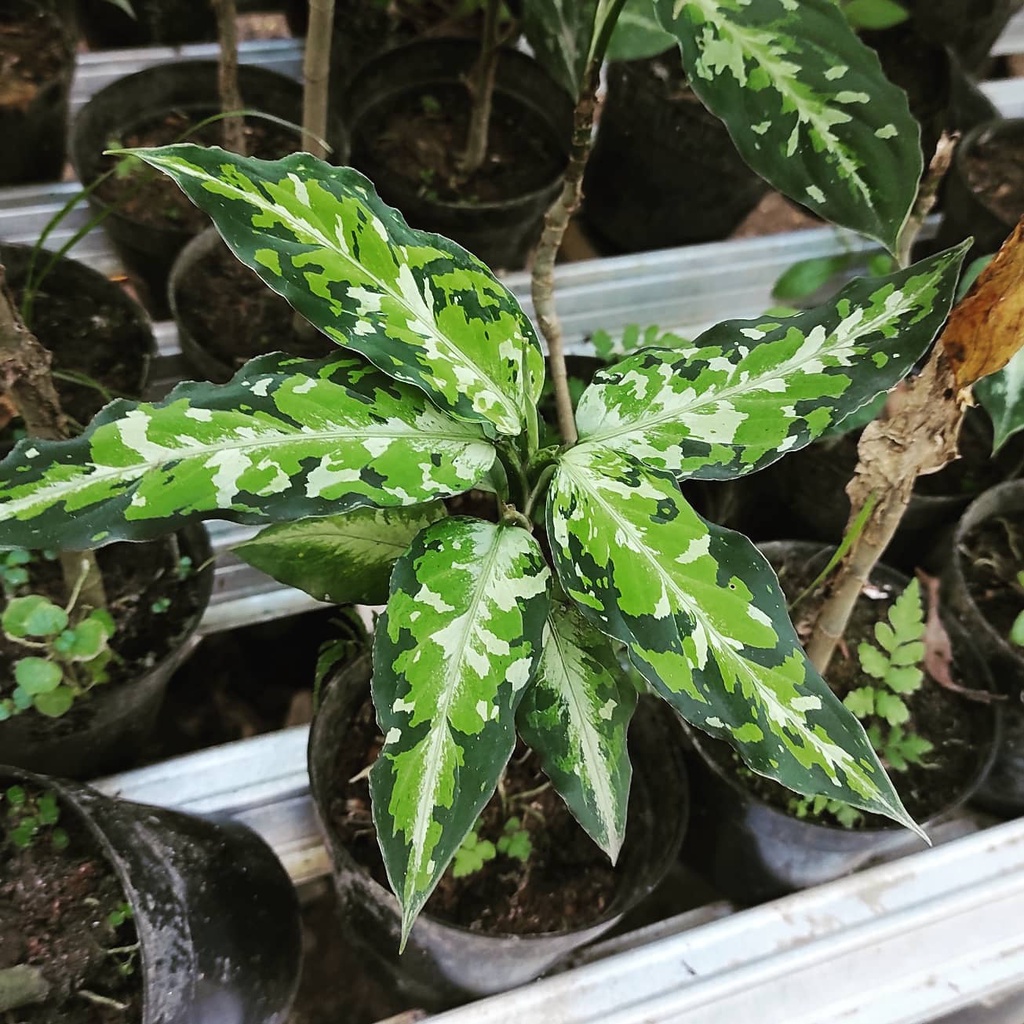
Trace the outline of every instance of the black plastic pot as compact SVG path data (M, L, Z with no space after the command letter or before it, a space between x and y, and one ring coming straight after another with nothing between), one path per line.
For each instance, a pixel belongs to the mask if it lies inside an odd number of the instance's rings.
M969 259L996 251L1016 225L1019 215L1024 213L1024 207L1013 217L993 206L988 198L981 195L971 183L967 168L968 162L981 147L997 142L1016 149L1018 164L1024 163L1024 119L995 119L978 125L965 135L956 150L945 187L944 216L935 243L935 249L953 245L973 234L974 243L968 255Z
M983 64L993 45L1012 16L1024 6L1024 0L902 0L904 7L908 9L919 32L927 39L952 48L968 71L974 73Z
M129 765L139 755L159 713L169 678L194 649L193 637L208 603L213 583L212 555L205 529L195 524L173 536L181 555L190 557L199 574L191 583L196 592L194 612L177 627L176 635L166 638L166 653L138 678L118 685L99 684L77 701L61 718L47 718L31 709L0 723L0 758L3 763L49 774L75 778L94 778ZM168 541L151 541L157 545Z
M535 979L576 949L603 934L660 882L676 859L689 813L681 730L663 705L641 701L629 733L634 770L626 838L619 860L623 875L620 889L601 917L577 931L527 935L495 935L461 928L422 914L414 925L404 953L398 956L401 917L397 900L357 864L327 826L323 831L334 863L334 881L340 902L340 919L351 942L366 953L416 1003L438 1008L473 997L500 992ZM344 743L347 724L369 693L369 655L354 661L326 685L311 730L309 756L311 788L322 825L329 824L329 809L340 784L332 775L339 743Z
M301 958L301 933L298 903L291 882L274 853L258 835L239 823L214 821L170 810L110 798L88 787L6 767L0 769L0 784L28 783L54 793L64 809L78 816L102 850L122 885L138 935L143 979L143 1024L283 1024L297 989Z
M16 93L5 106L0 91L0 138L4 139L0 151L0 186L60 179L64 169L67 131L68 101L75 64L75 36L67 18L62 18L53 5L38 0L7 0L0 15L0 24L40 22L47 26L47 33L61 53L61 65L48 80L31 84L32 95Z
M336 350L336 345L317 330L308 339L298 338L292 328L293 316L287 301L257 279L252 271L252 289L260 295L260 301L252 307L232 306L224 302L217 311L224 334L213 333L199 314L203 311L187 287L190 277L203 274L214 275L226 246L216 228L211 227L195 237L184 247L172 266L168 284L168 299L172 315L177 325L179 341L185 364L201 378L220 383L227 382L240 367L236 360L244 355L244 361L270 351L282 351L305 358L320 358ZM236 313L235 322L228 327L229 313ZM248 345L238 346L239 339L244 338ZM263 337L266 344L256 344ZM251 344L251 350L241 352Z
M685 856L727 897L746 904L768 900L844 876L882 859L923 849L925 844L913 833L899 826L847 829L792 816L752 795L741 780L722 767L729 758L711 756L712 749L729 750L725 744L689 729L697 757L693 765L694 819ZM958 809L978 791L993 764L1001 727L1001 708L991 703L991 742L977 753L976 770L944 808L923 824L926 830ZM958 665L970 674L966 686L989 690L989 677L984 660L970 642L967 633L948 617L943 619L953 642ZM832 550L807 542L771 542L760 547L773 566L790 559L822 566ZM905 576L879 565L870 577L874 585L902 589L908 581Z
M41 343L53 354L55 371L72 370L102 381L113 370L125 385L116 397L140 398L145 390L157 348L151 322L143 309L118 285L86 265L70 258L60 258L43 277L39 277L54 254L42 249L36 256L34 274L38 283L34 302L32 327ZM27 281L33 250L30 246L0 243L0 263L4 266L7 286L18 295ZM105 404L103 394L58 377L54 383L63 401L95 411ZM73 314L47 319L47 312L57 300L63 305L72 295L77 300ZM85 345L81 337L103 337L105 344Z
M614 252L634 252L716 240L726 237L757 204L769 186L742 161L723 123L709 112L685 84L678 54L674 51L651 59L611 64L608 69L607 92L594 145L585 173L582 211L589 233Z
M107 0L78 0L78 19L83 33L92 49L105 49L153 45L177 45L190 42L213 41L217 38L216 17L212 3L193 0L132 0L133 18Z
M1024 650L1013 643L985 617L968 588L965 573L966 560L970 557L964 545L970 533L987 521L1003 519L1024 524L1024 481L1017 480L1001 484L985 492L971 504L958 523L954 537L952 555L942 581L944 599L970 633L990 668L997 691L1007 697L1005 709L1006 726L992 771L975 799L976 803L1005 816L1013 816L1024 813L1024 675Z
M427 195L420 182L410 180L372 155L371 146L383 129L387 115L395 106L414 97L432 95L436 90L455 87L462 96L465 78L479 55L479 43L458 38L416 42L384 53L364 66L348 86L343 104L352 140L352 164L372 180L382 198L403 213L412 227L449 236L493 268L522 269L529 251L539 239L542 217L558 193L569 151L573 104L569 95L534 61L519 51L501 50L495 80L494 117L502 110L522 128L525 137L545 146L557 159L558 170L528 192L498 201L444 201Z
M217 64L213 61L187 61L155 66L117 80L98 92L81 110L73 125L72 158L82 184L91 185L108 167L103 156L112 139L122 139L135 128L172 111L183 112L197 122L216 113L219 108L217 85ZM155 316L166 317L166 282L173 260L194 233L171 226L140 223L92 194L89 201L94 210L109 212L102 225L114 242L128 269L139 279L148 306ZM296 124L301 123L302 87L296 80L249 64L239 67L240 88L246 108L259 110ZM332 120L328 140L335 149L334 160L343 158L345 150L340 122ZM296 133L296 149L302 148Z

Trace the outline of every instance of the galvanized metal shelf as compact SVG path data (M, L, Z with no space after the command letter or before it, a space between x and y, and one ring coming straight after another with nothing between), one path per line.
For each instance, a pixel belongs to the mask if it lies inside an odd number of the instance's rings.
M752 1019L803 1024L849 1021L858 1024L915 1024L942 1019L947 1024L1019 1024L1024 1017L1019 991L1024 988L1024 820L976 831L986 822L964 816L941 831L946 845L747 911L718 903L598 945L584 954L586 963L551 979L435 1017L439 1024L503 1024L511 1020L557 1024L661 1024L684 1019L689 1024L738 1024ZM650 322L691 335L723 317L755 316L770 304L770 285L794 260L841 251L867 252L872 246L847 232L824 227L790 234L560 266L556 274L558 299L570 347L580 350L592 331ZM135 800L242 819L267 838L298 885L329 871L308 793L305 759L307 728L297 728L224 746L99 781L99 788ZM206 633L314 607L310 598L270 581L230 555L230 547L253 532L252 528L212 522L209 530L219 557L213 602L202 627ZM78 191L74 183L0 190L0 239L32 243L55 212ZM216 56L213 45L94 54L81 57L72 99L75 107L108 81L162 60ZM242 45L242 59L298 76L301 56L294 41ZM118 272L118 261L101 231L92 231L72 254L107 274ZM1024 116L1024 89L1019 79L985 84L984 89L1006 116ZM181 377L174 325L159 323L159 379ZM1024 52L1024 13L1009 26L996 52ZM51 236L50 247L60 245L88 219L79 206ZM505 280L529 311L528 280L516 273ZM970 1007L969 1016L944 1017Z

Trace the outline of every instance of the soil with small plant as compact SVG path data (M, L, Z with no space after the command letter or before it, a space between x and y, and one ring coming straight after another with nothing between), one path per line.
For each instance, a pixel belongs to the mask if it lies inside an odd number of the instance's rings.
M51 353L54 382L71 430L76 433L81 431L104 405L119 397L138 398L148 372L150 352L139 345L125 345L125 339L141 336L137 317L126 304L106 301L93 294L66 292L52 279L44 278L35 295L29 327L43 346ZM17 436L15 431L19 421L0 427L0 442L13 443ZM16 304L20 307L24 296L24 287L14 286L13 291ZM46 255L41 253L40 262L46 261Z
M1024 212L1024 165L1019 138L995 136L988 138L981 138L963 160L963 170L968 183L984 204L991 209L1008 224L1016 223Z
M500 202L544 189L565 169L565 154L545 122L537 115L500 91L495 91L488 138L488 150L482 167L466 179L459 170L458 160L466 145L470 99L464 85L440 83L428 93L410 91L365 113L353 142L352 163L380 186L390 175L425 200L477 204Z
M27 8L15 5L14 9L0 11L0 109L25 110L32 104L42 86L60 74L67 61L67 47L60 24L53 15L37 12L32 16L27 15Z
M541 770L534 755L519 742L497 793L485 807L474 833L457 856L471 866L475 854L495 852L472 872L456 878L450 865L424 908L428 915L474 931L504 934L534 934L577 929L602 919L618 888L618 871L578 825ZM346 742L339 751L334 774L339 784L328 805L332 829L354 858L385 888L389 887L372 820L366 768L377 758L383 742L370 700L364 702L346 730ZM529 853L520 860L528 842Z
M142 544L120 543L99 549L96 553L107 596L107 608L115 627L109 646L115 654L105 666L109 680L97 683L92 689L114 687L137 679L173 650L186 627L199 612L201 588L196 566L180 550L174 534L161 540ZM52 553L35 553L30 564L9 564L1 566L7 606L14 595L39 594L62 608L69 602L61 564ZM39 652L0 633L0 698L7 698L15 691L14 663ZM90 697L88 689L61 720L73 731L76 705ZM30 584L10 582L12 570L21 579L21 569L29 575Z
M918 822L927 821L955 803L980 772L988 754L992 738L992 715L990 707L976 701L970 701L940 684L926 673L922 688L903 697L911 716L902 727L904 732L927 740L933 748L922 756L920 764L910 763L902 770L895 770L882 755L882 761L909 814ZM856 653L860 643L876 644L875 624L884 621L899 592L872 584L856 603L841 646L837 649L826 676L831 689L842 700L855 689L878 682L864 673ZM717 743L706 748L720 765L742 776L744 786L769 805L792 814L796 805L793 792L745 768L727 745ZM788 600L800 593L814 579L803 560L792 559L776 570ZM950 671L953 680L968 688L978 687L979 681L964 674L964 665L955 652ZM858 815L853 828L892 828L892 822L881 816L864 813ZM798 634L804 639L809 631L799 605L794 612ZM840 825L832 812L824 810L813 817L822 824Z
M136 931L121 884L94 838L72 809L57 804L53 794L35 787L10 784L0 786L0 985L5 970L22 964L40 971L50 990L46 1001L0 1012L0 1020L15 1024L138 1024L142 1015L142 976Z
M209 218L192 203L170 177L135 158L104 157L101 171L119 167L112 176L97 187L95 195L123 216L142 225L197 234L210 224ZM182 142L214 146L223 145L223 123L219 120L190 134L189 128L217 112L212 108L174 110L134 125L119 138L109 140L109 148L157 147ZM246 149L250 155L266 159L281 158L301 148L298 134L263 119L244 118Z
M337 351L337 346L317 330L307 340L293 331L294 313L287 301L271 289L224 245L217 245L190 266L177 283L177 312L186 329L206 351L232 373L255 356L274 351L284 351L301 357L320 358Z
M1024 588L1018 580L1018 575L1024 567L1024 531L1018 518L1011 516L999 516L984 521L967 533L960 544L960 559L967 589L981 614L1002 637L1008 639L1014 623L1024 608Z

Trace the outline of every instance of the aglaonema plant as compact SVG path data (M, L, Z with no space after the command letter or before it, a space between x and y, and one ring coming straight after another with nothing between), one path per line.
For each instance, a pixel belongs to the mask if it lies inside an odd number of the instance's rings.
M749 767L805 795L838 799L913 827L862 729L805 658L773 572L747 538L703 520L681 496L679 480L742 477L801 447L899 381L928 347L947 315L963 252L957 248L890 275L853 281L830 303L789 318L723 322L691 342L667 338L599 373L569 417L574 439L542 448L537 408L546 368L537 332L510 292L475 258L448 239L411 229L359 173L298 154L273 163L185 144L134 154L170 175L215 222L235 254L345 351L317 362L270 354L250 362L228 384L182 383L161 404L113 402L78 439L20 444L0 469L0 545L83 547L152 536L210 516L269 525L248 548L251 561L333 602L387 601L374 636L372 695L385 742L369 776L376 827L390 882L402 906L403 943L418 913L496 788L520 731L580 824L614 860L623 842L630 773L625 737L637 695L623 655L651 688L693 724L732 743ZM802 177L801 194L831 193L841 221L858 220L894 247L914 193L878 171L920 159L906 104L886 107L887 85L830 0L678 3L676 16L710 81L743 80L731 117L750 121L750 139ZM476 488L494 494L489 518L447 514L442 500ZM882 121L839 145L840 128L864 112ZM801 34L836 45L843 58L828 66ZM830 107L821 90L844 93ZM725 45L725 28L745 45ZM822 26L847 33L837 43Z

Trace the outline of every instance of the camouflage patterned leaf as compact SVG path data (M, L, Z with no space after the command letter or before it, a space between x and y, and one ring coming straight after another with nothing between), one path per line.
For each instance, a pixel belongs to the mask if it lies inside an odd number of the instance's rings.
M595 16L600 5L598 0L526 0L523 6L522 24L524 33L537 58L554 78L562 84L574 99L578 94L581 81L586 68L595 28Z
M515 745L514 715L525 688L537 669L549 599L550 574L537 541L526 530L455 516L438 522L421 532L394 567L389 604L375 631L373 699L386 742L369 776L374 818L391 886L403 908L403 944L418 913L493 791Z
M553 602L544 634L544 648L538 674L519 707L517 722L522 738L540 757L544 770L576 819L615 863L624 837L631 771L627 747L627 730L638 699L635 688L622 669L611 643L571 604Z
M599 373L579 402L577 420L581 441L628 453L655 468L702 479L730 479L765 467L789 451L799 449L900 380L926 350L948 314L964 249L962 245L888 277L856 279L827 304L782 320L727 321L713 327L687 346L644 350Z
M690 85L708 108L725 122L741 156L779 191L824 217L877 239L892 250L915 198L922 167L919 127L910 114L905 92L885 80L876 54L857 38L834 0L653 0L662 26L677 37Z
M633 458L585 445L569 450L562 458L548 497L548 533L561 585L601 630L627 644L633 662L660 694L695 725L733 744L751 768L805 795L824 795L911 824L857 720L844 708L807 661L786 612L776 578L761 555L743 536L705 523L685 502L672 478L654 474Z
M993 452L997 451L1013 436L1024 428L1024 349L1017 352L1002 369L977 381L972 389L979 403L989 415L993 424Z
M413 505L468 490L490 467L496 451L477 425L451 419L429 403L420 391L384 376L358 358L342 354L320 361L303 361L276 354L250 361L228 384L184 383L158 404L115 402L103 409L83 435L64 442L21 441L0 469L0 545L79 550L115 541L152 538L194 519L214 517L261 523L335 513L370 504L386 507Z
M247 562L281 582L302 590L318 600L339 604L384 604L387 600L390 575L395 562L407 549L418 532L447 514L441 502L402 508L357 508L341 515L301 520L267 527L252 539L236 546L233 551Z
M533 327L510 292L474 257L449 239L409 228L401 214L381 201L368 179L351 168L334 167L301 153L276 162L247 158L215 148L178 145L131 152L170 175L199 207L209 214L234 253L331 339L363 354L388 375L422 388L435 404L458 418L487 423L502 435L519 435L532 412L544 380L543 357Z

